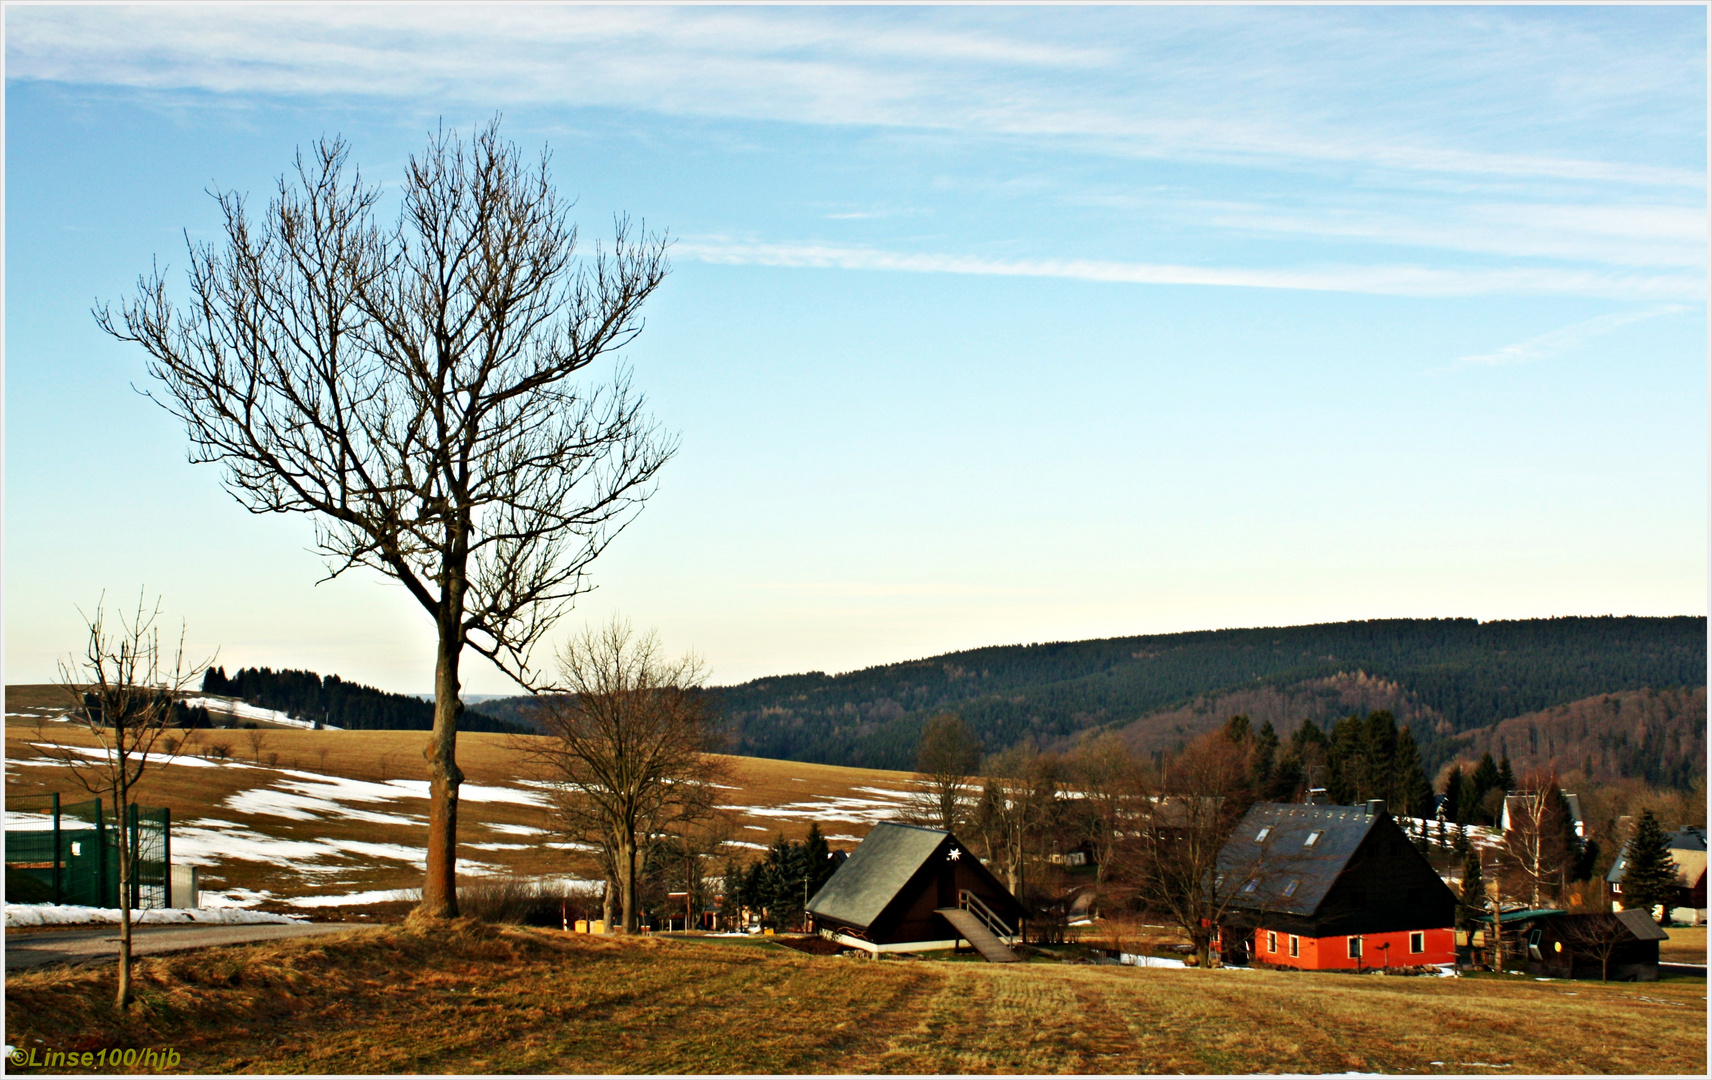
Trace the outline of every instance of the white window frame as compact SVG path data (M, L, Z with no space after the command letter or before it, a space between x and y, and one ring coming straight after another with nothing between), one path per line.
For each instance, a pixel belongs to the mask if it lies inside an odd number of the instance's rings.
M1409 943L1410 954L1420 954L1424 953L1425 936L1423 931L1410 932Z
M1347 940L1347 948L1348 954L1347 958L1354 959L1362 959L1364 948L1362 935L1350 935Z
M1274 954L1278 953L1277 942L1277 936L1276 932L1268 931L1266 940L1267 942L1267 953Z
M1289 955L1294 958L1300 956L1300 938L1296 935L1289 935Z

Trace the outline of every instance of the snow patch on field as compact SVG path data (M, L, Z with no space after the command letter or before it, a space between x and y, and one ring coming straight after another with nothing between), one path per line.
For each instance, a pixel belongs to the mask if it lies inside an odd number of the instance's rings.
M6 904L5 909L5 924L6 928L57 925L116 924L121 920L121 910L67 905L22 905ZM132 912L132 923L151 925L181 923L225 924L297 923L302 918L252 911L237 907L205 909L149 909Z
M252 890L240 888L231 888L218 891L206 889L200 890L199 901L201 907L206 909L225 908L248 908L274 899L273 894L266 890Z
M301 897L283 901L291 906L312 908L317 907L360 905L402 901L418 901L422 892L418 889L399 889L395 890L376 890L336 895Z
M543 808L549 804L543 796L509 787L490 786L465 783L459 786L458 797L461 802L501 802ZM430 793L428 780L391 780L387 785L400 789L414 797L427 799Z
M851 797L835 796L817 800L793 802L775 806L732 806L732 810L751 817L803 821L840 822L858 824L871 824L897 819L900 809L895 802ZM894 798L908 797L903 793L889 793Z
M486 827L491 831L507 835L529 836L546 835L546 830L526 825L502 823L487 823Z
M187 698L185 704L190 707L201 707L213 712L228 714L242 720L263 721L303 729L312 729L316 726L313 721L297 719L286 713L267 709L230 699L210 697ZM342 729L332 725L324 725L323 730L338 731Z

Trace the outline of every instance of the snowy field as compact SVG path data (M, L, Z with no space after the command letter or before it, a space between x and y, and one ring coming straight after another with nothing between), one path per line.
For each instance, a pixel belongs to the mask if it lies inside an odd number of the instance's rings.
M121 910L70 905L43 905L5 904L5 927L10 928L62 925L70 926L83 925L116 924L121 920ZM209 909L156 909L136 910L132 912L132 924L156 925L169 924L225 924L294 923L303 917L278 915L233 907Z

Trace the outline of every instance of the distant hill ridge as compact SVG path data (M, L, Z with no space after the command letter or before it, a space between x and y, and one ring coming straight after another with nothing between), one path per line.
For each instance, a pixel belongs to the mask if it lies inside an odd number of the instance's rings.
M739 754L865 767L909 769L924 719L938 711L957 711L992 750L1030 738L1050 746L1091 728L1124 730L1139 744L1163 748L1208 729L1230 714L1211 701L1231 697L1264 698L1320 722L1368 707L1393 707L1402 722L1415 721L1428 767L1464 747L1454 737L1514 717L1614 691L1705 686L1706 682L1706 618L1610 616L1480 622L1473 619L1403 619L1212 631L982 648L829 676L820 672L765 678L717 690ZM1150 723L1168 712L1176 716L1162 725Z

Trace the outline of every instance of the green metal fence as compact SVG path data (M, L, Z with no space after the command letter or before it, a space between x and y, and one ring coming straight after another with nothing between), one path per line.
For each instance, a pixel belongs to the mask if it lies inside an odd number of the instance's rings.
M120 843L129 843L134 870L129 899L132 909L170 907L170 810L129 805L123 829L100 799L66 804L58 794L11 797L5 803L5 895L8 903L53 903L115 908L120 904Z

